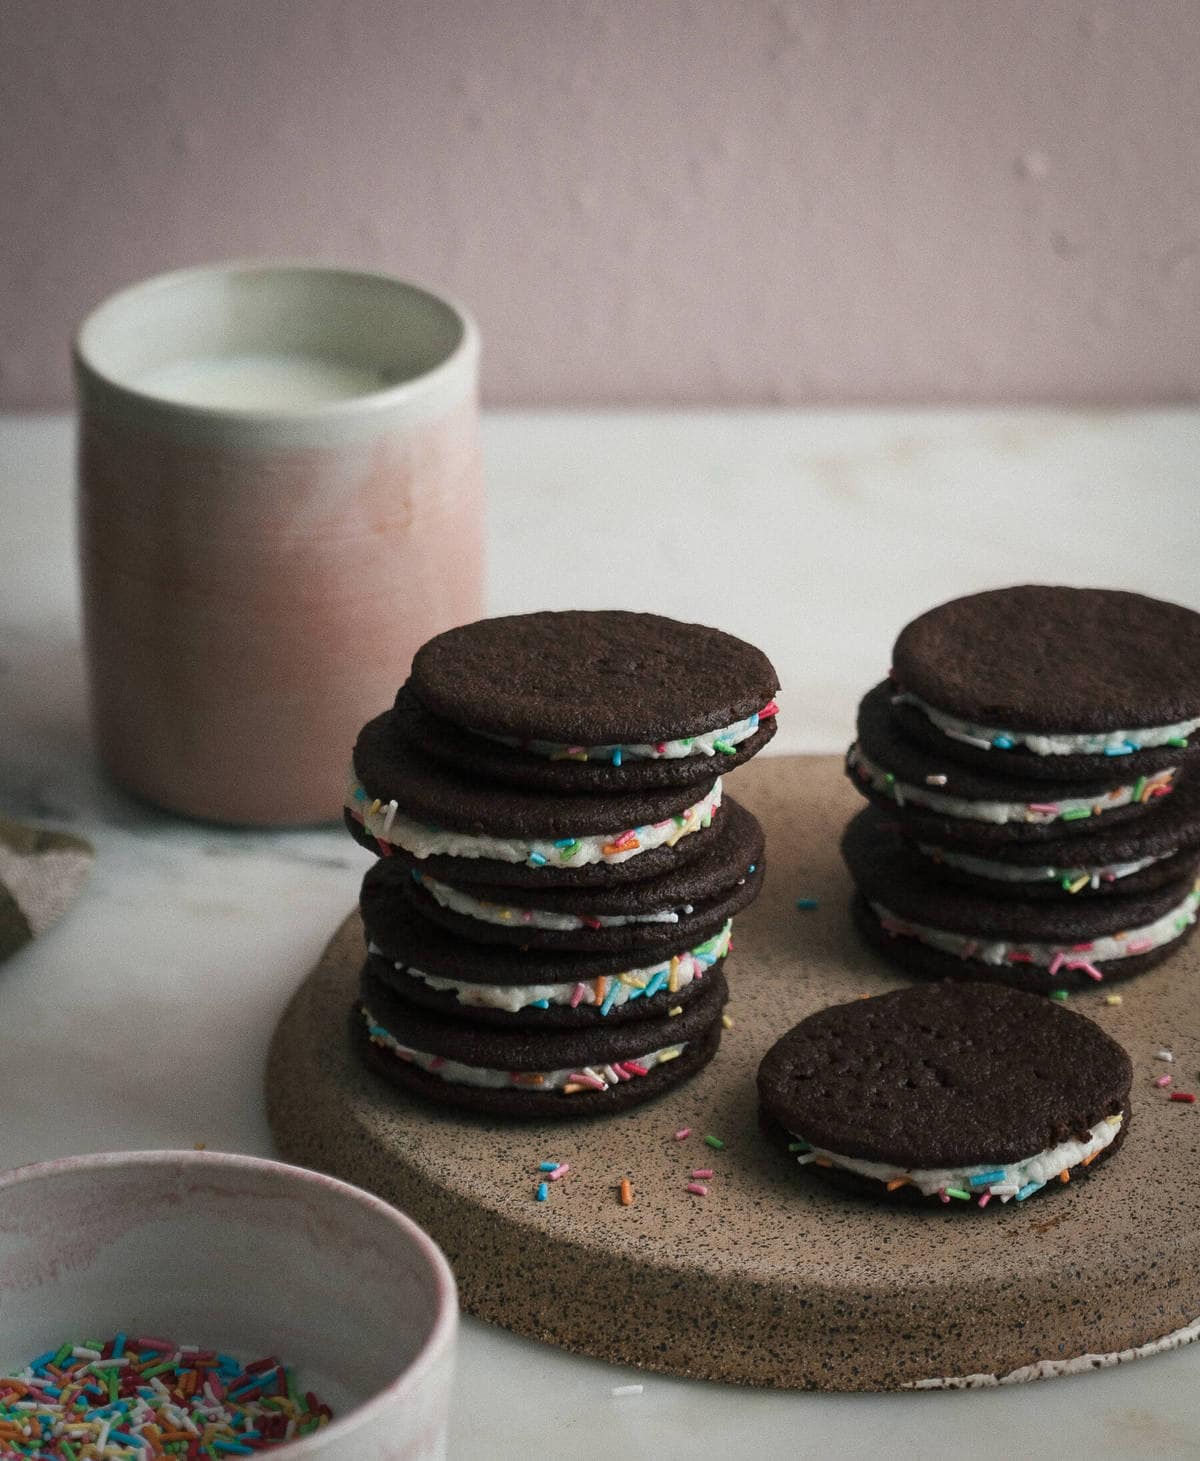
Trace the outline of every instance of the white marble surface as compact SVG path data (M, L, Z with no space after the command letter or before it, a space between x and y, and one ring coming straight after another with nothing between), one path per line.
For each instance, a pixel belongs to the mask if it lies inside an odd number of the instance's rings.
M954 593L1026 579L1128 586L1200 606L1196 505L1200 460L1200 412L1110 414L1026 412L491 416L484 427L492 515L490 608L497 613L537 607L624 605L716 622L764 645L786 686L777 750L840 750L849 735L856 696L884 670L895 629L915 612ZM82 831L98 845L97 869L81 901L64 922L0 970L0 1167L78 1151L195 1144L270 1155L260 1093L264 1048L280 1008L354 898L365 859L340 829L268 834L214 830L156 814L121 796L98 776L85 722L72 535L70 423L61 418L0 418L0 811ZM669 1457L752 1449L765 1458L969 1453L995 1459L1044 1451L1095 1458L1179 1457L1200 1454L1200 1347L1087 1378L988 1393L906 1396L834 1396L760 1392L637 1374L533 1344L467 1319L463 1326L451 1458L462 1461L552 1452L574 1457ZM612 1388L641 1382L643 1394L616 1398Z

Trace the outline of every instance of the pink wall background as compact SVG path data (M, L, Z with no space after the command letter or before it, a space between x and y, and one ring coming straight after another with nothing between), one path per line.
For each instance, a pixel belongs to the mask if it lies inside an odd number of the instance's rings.
M475 311L485 336L485 394L492 404L740 403L1006 401L1135 402L1200 396L1200 5L1183 0L397 0L2 0L0 25L0 407L61 406L69 400L67 338L82 312L113 288L155 271L226 256L314 256L390 270L449 292Z

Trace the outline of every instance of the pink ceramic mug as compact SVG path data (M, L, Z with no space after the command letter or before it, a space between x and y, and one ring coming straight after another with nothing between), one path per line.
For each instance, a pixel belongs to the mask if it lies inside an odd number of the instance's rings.
M350 750L359 725L388 705L423 640L482 612L484 506L478 438L478 335L469 317L426 291L386 276L301 264L236 263L184 271L145 281L107 299L81 325L73 352L80 409L79 498L85 626L94 726L103 762L121 785L164 808L229 823L272 825L330 820L339 811Z

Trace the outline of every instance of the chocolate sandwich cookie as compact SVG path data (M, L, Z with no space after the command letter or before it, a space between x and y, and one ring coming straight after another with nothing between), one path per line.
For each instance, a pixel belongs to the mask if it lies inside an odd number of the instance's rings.
M938 879L904 841L893 823L871 808L851 820L842 841L842 854L859 894L853 906L854 919L867 941L891 962L921 976L1002 982L1032 992L1089 987L1104 980L1124 979L1154 966L1178 948L1194 927L1200 886L1191 876L1146 893L1088 900L1038 901L1003 900Z
M778 680L770 661L755 647L720 630L645 613L573 610L498 617L456 628L434 638L416 652L410 680L397 699L397 708L409 718L412 736L426 753L471 775L549 789L612 791L709 779L756 754L773 735Z
M776 733L776 707L773 700L762 707L757 725L749 736L732 739L715 733L692 743L703 748L688 756L669 757L670 742L661 741L649 747L656 754L644 760L625 754L631 746L588 747L576 744L544 754L468 731L427 711L407 682L397 694L394 710L412 744L425 755L473 777L542 790L563 792L594 791L609 793L692 783L699 776L724 774L756 755Z
M421 755L398 731L393 712L386 712L364 725L356 743L345 805L346 825L360 843L383 856L395 855L452 884L480 882L492 886L566 885L593 886L657 876L700 854L721 804L722 784L702 768L705 780L688 785L605 795L537 791L471 779Z
M367 966L355 1023L372 1067L396 1085L430 1101L492 1116L568 1119L610 1114L650 1100L686 1080L713 1057L722 1033L721 1013L728 994L723 976L716 971L677 1016L560 1030L503 1029L477 1026L434 1014L397 997Z
M758 895L764 871L763 833L756 819L731 798L726 798L702 853L683 865L653 878L595 888L458 886L390 858L377 865L372 875L410 901L422 914L465 939L533 948L590 951L598 949L661 950L707 938Z
M1025 584L959 598L922 614L900 632L893 653L895 708L904 730L942 753L1001 775L1027 780L1091 782L1105 775L1105 760L1123 760L1136 776L1174 766L1196 750L1188 742L1200 728L1200 614L1176 604L1122 591Z
M1049 1184L1056 1188L1116 1151L1128 1127L1132 1066L1126 1051L1092 1021L1059 1005L997 985L945 983L913 987L821 1010L794 1027L769 1050L758 1069L758 1090L763 1123L807 1171L862 1195L983 1207L1024 1200Z
M1013 842L972 849L919 836L910 844L942 878L1001 899L1083 899L1142 893L1195 876L1200 857L1200 779L1193 774L1181 779L1173 793L1159 803L1153 816L1111 824L1100 818L1086 835L1036 843Z
M385 869L377 865L364 880L361 909L369 954L379 961L376 971L403 999L469 1021L534 1027L575 1026L670 1016L671 1009L687 1003L730 951L731 921L727 920L672 944L635 952L611 949L576 952L481 943L463 939L426 918L405 899L396 897Z
M863 795L894 812L916 839L945 844L979 846L1015 842L1040 842L1090 834L1102 822L1107 826L1155 815L1159 804L1173 792L1178 773L1173 766L1141 774L1123 758L1098 760L1108 774L1090 782L1056 782L996 774L960 763L948 755L939 756L902 733L892 712L890 684L884 682L870 690L859 705L856 740L847 755L847 774Z

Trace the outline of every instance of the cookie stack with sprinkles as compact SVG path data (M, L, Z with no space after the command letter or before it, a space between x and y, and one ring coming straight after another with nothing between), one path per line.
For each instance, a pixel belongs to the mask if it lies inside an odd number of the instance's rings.
M354 1025L367 1062L397 1087L443 1104L500 1116L554 1118L602 1114L650 1099L701 1069L720 1044L733 916L758 894L764 870L763 837L757 819L724 792L723 774L761 749L775 732L777 677L760 650L716 629L625 611L540 612L482 621L440 635L420 649L391 709L364 726L354 750L344 818L353 836L379 858L364 880L360 903L368 949Z
M1041 992L1081 989L1137 974L1168 957L1193 930L1200 896L1200 614L1181 606L1121 591L1028 585L975 594L934 608L909 624L896 639L891 676L864 696L846 773L872 806L850 822L841 849L856 886L854 918L867 942L910 973L998 981Z

